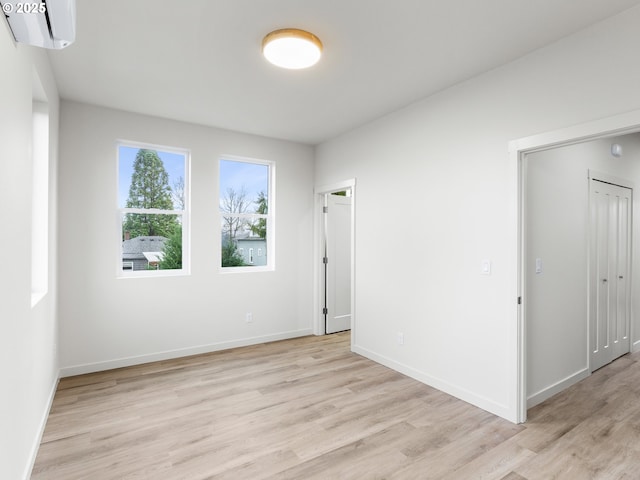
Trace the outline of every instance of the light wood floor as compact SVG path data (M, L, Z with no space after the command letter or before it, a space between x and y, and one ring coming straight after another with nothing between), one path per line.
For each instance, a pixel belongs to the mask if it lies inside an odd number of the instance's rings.
M32 480L175 479L435 479L639 479L640 473L640 355L628 355L598 371L584 381L531 410L527 424L517 426L350 352L348 333L319 337L308 337L63 379L60 383L32 474Z

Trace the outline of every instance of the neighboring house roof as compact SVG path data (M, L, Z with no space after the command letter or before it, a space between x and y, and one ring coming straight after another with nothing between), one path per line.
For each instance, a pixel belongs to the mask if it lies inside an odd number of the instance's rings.
M145 258L150 261L158 261L157 258L162 255L165 243L168 238L161 236L140 236L123 241L122 248L123 260L141 259ZM156 256L155 260L150 260L149 255Z
M162 261L162 260L164 256L164 252L143 252L144 257L148 260L147 261L151 263L158 262Z
M235 240L238 242L247 242L260 241L265 242L265 238L259 237L248 237L246 238L236 238Z
M262 237L255 236L252 231L239 231L233 238L234 242L243 241L265 241L266 239ZM229 239L229 232L222 232L221 237L223 245L227 243Z

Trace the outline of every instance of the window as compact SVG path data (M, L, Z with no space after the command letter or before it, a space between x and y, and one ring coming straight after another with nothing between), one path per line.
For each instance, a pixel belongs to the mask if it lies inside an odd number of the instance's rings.
M219 205L221 228L221 267L227 271L241 271L274 270L273 217L273 194L274 164L267 161L225 158L220 160L219 169L220 178ZM254 256L256 250L265 254Z
M120 277L177 274L188 273L187 250L182 247L188 245L187 237L188 227L188 152L174 149L144 145L120 144L118 148L118 193L120 257L118 261Z
M32 103L32 129L33 133L32 144L32 212L31 251L31 306L35 306L48 292L48 268L49 258L48 254L49 246L48 242L49 228L48 220L49 211L49 119L48 104L34 99Z

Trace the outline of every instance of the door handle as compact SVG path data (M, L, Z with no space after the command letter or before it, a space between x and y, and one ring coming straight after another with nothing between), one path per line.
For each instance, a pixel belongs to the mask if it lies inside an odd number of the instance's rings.
M617 278L621 279L625 278L621 275Z
M607 279L605 278L606 279L602 279L603 284L604 283L607 283Z

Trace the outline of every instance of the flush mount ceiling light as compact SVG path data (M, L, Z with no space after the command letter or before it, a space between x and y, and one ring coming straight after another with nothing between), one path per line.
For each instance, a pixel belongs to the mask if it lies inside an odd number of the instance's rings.
M322 53L322 44L319 38L309 32L297 29L288 28L274 31L265 36L262 43L262 50L263 54L268 61L273 64L280 67L290 69L301 69L310 67L318 62Z

